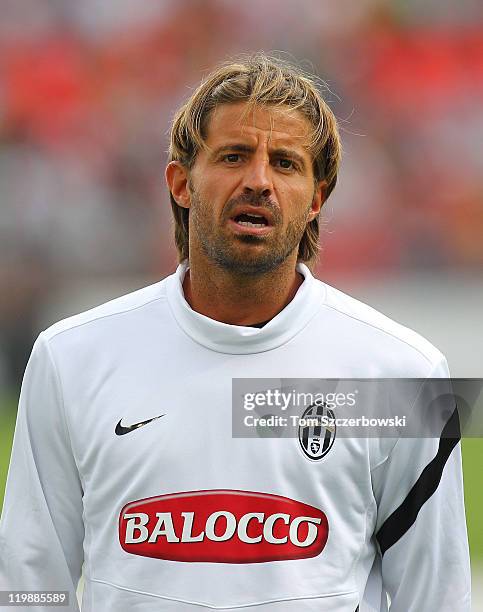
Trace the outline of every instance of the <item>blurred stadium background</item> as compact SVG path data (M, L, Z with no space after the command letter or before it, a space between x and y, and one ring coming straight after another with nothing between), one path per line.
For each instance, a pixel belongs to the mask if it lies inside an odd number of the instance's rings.
M344 146L344 158L338 186L325 207L322 257L318 277L365 301L426 336L446 354L454 377L483 377L483 5L477 0L306 0L302 3L289 0L177 0L82 0L3 0L0 22L0 494L2 500L21 376L36 334L52 322L163 277L175 269L169 202L163 180L168 126L174 110L213 64L237 53L252 50L280 50L304 61L305 68L315 70L331 87L327 98L340 121ZM475 610L483 610L483 592L483 447L481 439L464 440L465 490L474 575Z

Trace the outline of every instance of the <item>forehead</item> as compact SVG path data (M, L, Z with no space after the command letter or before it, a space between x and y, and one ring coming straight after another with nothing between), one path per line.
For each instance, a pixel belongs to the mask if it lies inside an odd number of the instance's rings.
M302 149L307 149L311 132L311 127L307 118L298 110L294 110L287 106L280 106L256 105L250 109L246 102L221 104L213 110L208 120L206 132L206 145L212 146L222 141L230 140L267 141L274 145L287 145L296 146Z

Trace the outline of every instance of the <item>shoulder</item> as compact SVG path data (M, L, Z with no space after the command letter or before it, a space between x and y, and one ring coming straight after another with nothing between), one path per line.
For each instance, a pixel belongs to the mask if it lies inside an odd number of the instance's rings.
M94 328L98 330L108 328L112 329L118 326L125 327L127 323L145 315L147 309L162 306L166 300L166 291L165 287L166 279L116 298L88 310L61 320L47 328L41 334L46 341L51 341L58 337L67 335L71 336L77 333L83 333Z
M415 376L410 372L412 364L418 364L417 371L421 373L425 370L430 371L439 364L446 363L444 355L431 342L415 331L395 321L372 307L349 295L329 285L323 283L325 287L325 297L322 307L326 316L336 328L351 334L351 340L354 345L358 342L362 343L368 356L376 352L382 352L386 357L388 363L399 360L403 371L409 367L406 375Z

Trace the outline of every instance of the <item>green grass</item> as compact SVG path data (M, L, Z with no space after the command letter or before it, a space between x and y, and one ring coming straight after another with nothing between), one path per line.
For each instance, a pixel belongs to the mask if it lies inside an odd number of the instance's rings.
M483 563L483 455L483 438L467 438L463 440L463 465L465 496L466 514L470 546L471 558Z
M3 504L4 491L10 457L16 414L15 409L16 399L0 399L0 509Z
M463 440L463 462L465 493L466 512L471 553L472 559L483 563L483 520L482 516L483 502L483 439L479 438L468 439ZM3 502L4 490L10 456L12 439L15 422L15 400L0 400L0 508Z

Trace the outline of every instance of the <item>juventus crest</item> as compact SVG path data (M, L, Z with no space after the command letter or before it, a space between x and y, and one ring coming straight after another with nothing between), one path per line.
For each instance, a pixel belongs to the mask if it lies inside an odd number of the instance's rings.
M324 404L311 404L304 412L301 418L302 423L299 425L298 432L299 441L303 452L310 460L318 460L325 456L331 448L334 442L336 434L336 425L323 424L324 418L331 419L335 418L334 412ZM304 424L309 421L310 425Z

